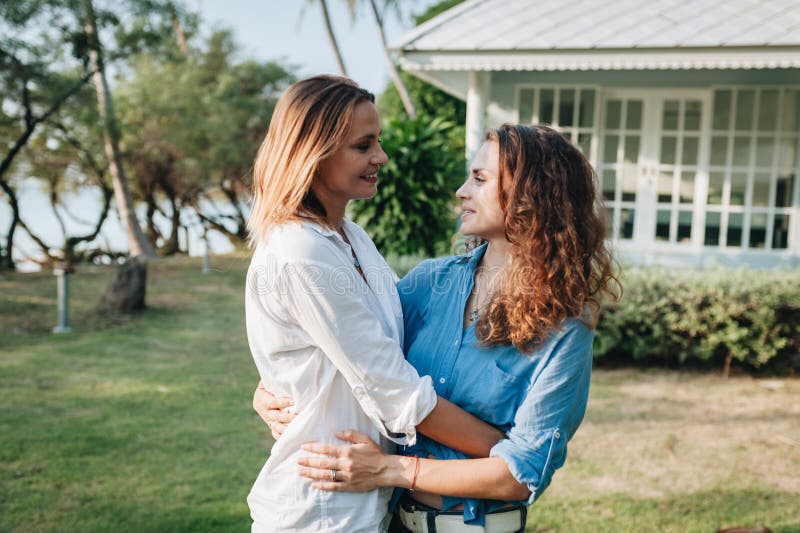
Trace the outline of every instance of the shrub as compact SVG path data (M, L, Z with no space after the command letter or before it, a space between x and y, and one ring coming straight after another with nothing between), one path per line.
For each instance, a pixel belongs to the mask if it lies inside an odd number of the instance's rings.
M374 199L353 204L352 213L355 220L369 233L379 250L385 255L440 255L449 251L451 237L455 230L453 207L455 199L454 193L466 174L463 152L455 147L452 140L455 135L463 138L463 129L442 118L431 119L422 117L415 120L390 120L383 128L383 146L389 157L388 163L381 169L377 194Z
M702 271L650 268L646 269L629 269L623 274L624 296L619 303L606 305L601 315L595 343L595 358L624 363L655 364L673 367L683 365L728 367L733 361L748 370L792 372L800 369L800 272L783 270L757 271L747 269Z

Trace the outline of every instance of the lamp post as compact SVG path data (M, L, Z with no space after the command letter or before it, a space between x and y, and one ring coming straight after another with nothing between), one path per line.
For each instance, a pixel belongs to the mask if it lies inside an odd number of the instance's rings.
M202 273L205 274L209 274L210 272L209 242L208 241L208 228L204 226L203 235L203 239L205 247L203 260L203 264Z
M69 283L69 276L73 271L73 266L69 263L60 263L54 270L54 274L57 278L57 296L58 324L52 330L53 333L70 333L73 329L69 326L68 313Z

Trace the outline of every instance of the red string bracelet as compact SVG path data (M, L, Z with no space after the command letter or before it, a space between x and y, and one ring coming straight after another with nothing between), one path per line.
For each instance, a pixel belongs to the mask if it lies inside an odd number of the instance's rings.
M415 489L414 489L419 469L419 463L420 463L418 455L414 455L415 463L415 465L409 492L414 492Z

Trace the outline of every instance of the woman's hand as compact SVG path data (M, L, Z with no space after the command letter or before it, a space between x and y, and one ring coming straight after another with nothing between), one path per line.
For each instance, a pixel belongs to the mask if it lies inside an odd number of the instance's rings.
M295 412L288 411L287 408L293 406L293 401L289 398L278 398L264 388L263 383L259 381L253 397L253 408L261 418L269 427L274 439L277 441L286 429L288 424L297 416Z
M339 439L353 444L336 445L316 442L302 445L303 450L319 455L299 458L297 462L301 467L299 471L300 475L314 480L312 487L322 490L331 491L363 492L386 486L403 486L404 462L407 458L388 454L368 436L353 429L334 434Z

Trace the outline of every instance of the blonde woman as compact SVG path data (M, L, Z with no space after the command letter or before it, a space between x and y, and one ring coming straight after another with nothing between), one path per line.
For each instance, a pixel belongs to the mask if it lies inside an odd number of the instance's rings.
M388 160L380 145L380 123L373 96L345 77L317 76L292 84L280 98L254 165L254 204L248 223L254 250L246 285L246 317L248 341L262 381L274 394L291 397L298 415L273 448L248 497L254 531L373 532L385 529L390 487L358 493L332 493L315 490L311 481L298 475L297 461L308 455L300 446L309 441L336 443L335 431L352 427L391 452L391 443L414 444L418 430L471 456L485 456L502 433L437 396L429 376L421 378L402 356L403 318L394 275L364 231L344 216L348 201L375 196L380 167ZM325 476L335 483L341 471L329 468Z

